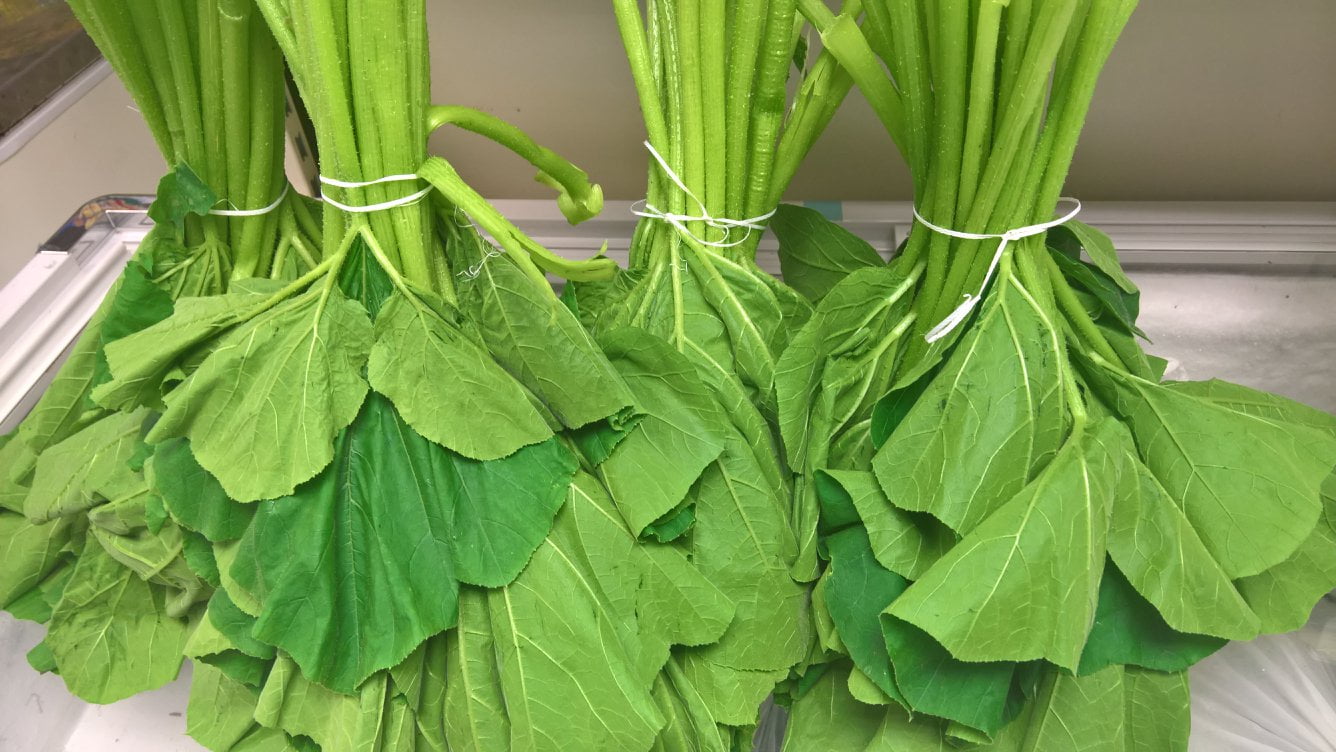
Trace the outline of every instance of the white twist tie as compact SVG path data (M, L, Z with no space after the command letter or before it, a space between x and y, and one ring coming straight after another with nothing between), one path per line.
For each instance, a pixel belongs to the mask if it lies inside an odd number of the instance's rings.
M347 212L358 213L370 213L414 204L430 193L433 187L429 186L416 192L403 197L369 205L351 205L343 203L328 196L322 188L321 192L321 200L330 205ZM367 181L346 181L321 175L318 180L323 184L343 188L360 188L384 183L417 181L421 178L414 174L398 174Z
M765 223L776 213L777 208L758 216L746 219L717 218L710 215L702 201L690 190L650 142L644 141L644 145L667 177L689 198L695 203L699 211L698 215L678 214L663 211L643 200L635 202L630 212L636 216L664 221L681 233L702 245L717 248L731 248L746 242L752 231L764 231ZM707 226L724 231L724 240L712 241L699 237L686 227L687 222L703 222ZM746 230L742 238L735 241L729 241L732 231L739 228Z
M927 343L933 343L949 334L962 323L979 303L999 264L1009 243L1029 237L1039 235L1076 217L1081 210L1081 202L1075 198L1063 197L1058 201L1074 203L1074 208L1064 216L1044 223L1012 229L1000 234L972 233L958 231L936 225L926 220L915 207L913 213L916 220L925 227L940 234L960 239L977 240L1000 239L977 295L965 294L963 302L924 336Z
M282 203L289 191L289 186L285 184L279 196L270 204L264 207L257 209L243 210L234 208L228 209L210 209L207 214L226 217L249 217L265 215L273 211ZM231 205L230 200L227 204Z

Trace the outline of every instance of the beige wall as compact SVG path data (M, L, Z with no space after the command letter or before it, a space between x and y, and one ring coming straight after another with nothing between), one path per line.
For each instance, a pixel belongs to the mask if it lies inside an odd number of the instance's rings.
M1071 175L1069 192L1094 200L1336 200L1336 0L1143 0L1107 69ZM431 0L435 84L438 99L481 107L514 120L548 145L570 156L603 183L609 198L635 198L644 191L643 134L608 0L496 0L471 2ZM817 147L792 189L793 198L852 199L909 199L909 181L885 134L856 92ZM485 195L542 198L546 192L529 182L530 172L475 137L456 134L433 141Z
M1068 191L1086 199L1105 200L1336 200L1336 0L1145 0L1107 69L1073 172ZM609 198L635 198L644 191L643 131L608 0L430 0L437 100L478 106L513 120L546 144L567 154L602 182ZM104 193L153 191L162 163L121 85L108 78L0 168L0 283L8 279L42 241L85 200ZM908 199L908 179L886 136L856 93L806 163L791 193L794 198L851 199ZM484 195L500 198L548 197L548 191L531 182L532 171L497 147L469 134L439 134L433 142Z
M0 285L9 280L63 222L90 199L109 193L152 193L166 167L138 113L130 109L130 97L115 76L108 76L9 159L0 164Z

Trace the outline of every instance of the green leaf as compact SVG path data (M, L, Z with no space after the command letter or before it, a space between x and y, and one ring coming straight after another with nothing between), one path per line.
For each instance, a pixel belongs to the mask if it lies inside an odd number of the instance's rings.
M182 556L190 570L199 578L213 588L221 588L221 575L212 545L205 537L197 533L187 531L182 540Z
M263 687L254 712L255 721L269 728L282 730L291 735L308 737L318 744L321 752L391 752L413 748L413 712L401 698L396 699L388 672L379 672L354 691L339 694L303 676L294 662L280 655Z
M505 259L494 259L482 265L478 277L460 284L461 307L474 318L480 335L495 359L545 405L565 427L577 428L599 420L616 416L614 423L631 418L633 399L574 315L545 286L541 288Z
M15 439L11 444L16 451L21 447L31 453L31 459L86 426L90 417L100 417L100 410L90 410L89 394L100 354L100 323L105 317L109 303L104 302L89 322L75 344L68 357L31 411L14 434ZM0 465L0 472L8 474L19 468L7 463ZM118 281L107 294L114 296ZM17 476L7 480L19 480Z
M105 553L99 545L91 542L85 546L70 581L52 615L47 640L69 690L81 699L98 704L110 703L166 685L177 677L189 631L186 622L167 616L164 589L148 584Z
M624 618L633 614L640 623L640 640L648 640L652 635L662 651L670 644L693 646L711 645L720 638L734 618L735 605L679 547L639 541L620 514L614 499L590 476L579 474L570 488L571 523L580 536L579 546L605 596Z
M71 520L60 519L40 525L34 524L21 515L0 510L0 575L0 609L13 611L20 618L33 618L40 614L16 606L16 601L30 593L36 593L40 585L60 564L65 547L70 541L74 526ZM30 606L41 606L40 598L32 602Z
M247 310L264 301L269 295L247 291L206 297L178 299L170 317L145 329L106 345L105 352L111 375L111 380L92 391L92 401L108 408L129 411L141 406L160 407L163 382L187 354L234 323L239 312Z
M152 229L122 273L119 283L109 295L104 318L99 329L100 343L104 345L143 330L170 317L174 309L173 296L155 282L154 263L155 252L169 228L161 225ZM104 350L98 350L96 372L92 382L94 387L111 379Z
M1076 220L1071 220L1049 230L1047 235L1051 242L1056 241L1060 248L1065 243L1083 248L1096 266L1126 293L1133 294L1138 292L1137 288L1123 271L1113 244L1109 237L1099 230Z
M957 543L954 534L940 522L926 514L907 512L891 504L885 497L871 472L830 470L818 473L818 484L825 478L838 485L849 498L865 526L876 560L889 570L912 580L921 577L925 571L949 551Z
M514 453L517 449L552 438L553 432L516 380L493 361L491 356L465 332L457 314L448 310L443 302L424 294L414 301L397 292L389 298L375 323L375 340L368 365L368 379L375 390L389 397L407 423L422 435L465 457L481 460L499 459Z
M1034 481L989 516L926 572L892 606L888 613L926 630L960 661L1028 661L1042 658L1071 671L1076 668L1094 615L1104 560L1109 515L1119 477L1121 457L1109 449L1109 436L1122 429L1115 421L1107 420L1073 437Z
M636 329L617 329L599 336L599 344L633 395L642 418L599 466L597 473L619 505L619 511L638 534L679 507L706 467L720 455L725 445L719 427L727 420L719 405L697 375L695 366L665 343Z
M1241 412L1187 392L1098 368L1090 372L1095 386L1129 425L1142 459L1202 539L1203 544L1231 579L1256 575L1289 558L1313 530L1321 511L1320 488L1336 465L1336 440L1333 435L1286 422Z
M259 695L258 691L229 677L221 670L206 664L195 664L187 713L187 733L207 749L228 752L296 752L294 748L282 731L260 727L253 718Z
M169 514L161 497L150 493L145 500L145 516L146 526L150 534L157 535L169 519Z
M815 490L820 507L820 532L825 533L832 533L849 526L863 523L850 491L839 479L838 470L835 475L830 471L818 471L811 477L810 482ZM809 481L801 477L795 480L795 484ZM859 471L845 471L853 474Z
M133 412L110 414L48 449L38 459L32 485L24 504L24 513L33 521L47 521L87 510L106 498L114 497L113 486L131 472L127 464L139 447L141 430L148 411L138 410Z
M251 657L268 660L274 658L276 654L275 648L254 638L255 618L240 610L231 600L225 591L220 590L215 592L208 604L207 617L211 624L223 635L236 650Z
M1064 431L1065 412L1059 387L1062 347L1043 310L1012 276L1000 278L983 311L942 368L875 456L873 466L887 498L903 509L930 513L958 532L968 533L998 508L1009 501L1057 451Z
M209 601L205 615L194 631L186 648L186 654L198 663L204 663L219 668L230 678L258 690L263 684L277 653L273 647L255 640L251 634L256 619L237 608L222 590L215 592Z
M179 162L174 168L159 180L155 201L149 206L148 215L156 224L180 226L188 215L204 215L218 203L218 197L187 163Z
M1040 685L1037 695L1027 704L1025 712L1002 731L994 745L987 748L991 752L1036 752L1050 750L1069 750L1077 752L1122 752L1124 748L1124 727L1126 710L1122 667L1114 667L1088 677L1075 678L1056 671L1049 671Z
M1171 382L1164 385L1169 390L1195 396L1236 411L1281 422L1298 424L1330 433L1336 433L1336 416L1280 396L1221 380L1213 379L1202 381L1183 381Z
M779 254L782 276L787 284L813 301L819 301L838 283L854 270L885 265L883 259L868 243L839 225L828 220L816 210L788 204L780 204L770 222L771 229L779 241Z
M876 736L888 711L883 708L864 704L854 699L847 689L850 666L844 664L824 673L811 689L794 703L785 735L783 752L810 752L817 750L868 752L875 748L869 746ZM898 751L904 747L887 747Z
M576 467L573 457L555 439L521 450L507 459L482 463L458 456L410 430L386 399L373 393L352 425L336 439L335 463L291 496L260 504L230 570L233 577L263 603L253 635L289 653L307 676L339 692L350 693L375 672L396 665L427 638L454 625L459 580L492 587L511 582L546 535Z
M361 373L371 344L371 325L362 307L331 288L327 300L320 289L310 290L239 326L223 336L197 369L166 398L166 410L147 438L153 444L172 437L186 437L199 464L215 476L231 498L244 502L275 498L292 493L296 486L315 476L334 459L334 436L355 418L368 389Z
M40 642L26 654L26 658L31 668L38 673L57 673L59 667L48 643L44 640Z
M686 322L686 335L716 366L734 374L744 387L754 391L756 403L768 413L773 411L775 368L778 354L782 352L790 336L786 327L791 321L775 292L764 280L771 277L758 269L735 263L720 255L698 252L687 255L686 264L700 299L694 304L693 318L704 315L705 319ZM706 360L686 350L692 360Z
M709 712L716 723L735 726L753 726L757 724L760 707L775 686L787 676L788 671L746 671L729 668L706 660L694 651L686 651L670 659L668 673L674 684L688 684Z
M731 729L718 723L706 701L696 689L695 685L685 679L679 671L663 671L656 678L653 691L660 713L666 720L649 752L673 752L680 749L688 749L697 752L734 752Z
M1100 584L1098 607L1088 640L1083 651L1077 673L1082 676L1098 672L1109 666L1128 664L1161 671L1182 671L1220 649L1227 641L1214 637L1177 632L1167 624L1154 607L1137 593L1118 569L1110 564L1106 568Z
M1108 536L1108 554L1140 594L1156 607L1168 625L1179 631L1236 640L1249 640L1258 635L1260 622L1184 514L1145 465L1135 456L1135 448L1126 432L1120 431L1109 451L1123 455L1125 464Z
M232 500L215 478L200 466L191 452L189 444L185 439L169 439L157 445L152 460L146 465L146 475L152 488L162 498L173 518L184 527L199 533L212 542L225 542L241 539L255 513L255 506L242 504Z
M0 512L7 511L22 514L37 457L19 437L16 432L0 437Z
M686 505L670 513L644 529L642 537L649 538L662 543L669 543L682 537L695 524L695 515L694 506Z
M896 386L874 405L870 428L870 441L879 450L909 414L911 410L935 379L947 361L942 360L909 383Z
M1324 485L1323 496L1324 513L1313 532L1290 558L1260 574L1238 580L1235 584L1249 606L1260 617L1260 631L1264 633L1279 633L1297 630L1307 623L1315 605L1326 594L1336 588L1336 475L1332 475Z
M447 736L463 749L479 751L559 748L572 738L588 749L649 749L663 721L650 690L654 676L668 659L671 643L706 644L718 639L732 614L728 603L675 547L640 543L592 478L581 475L551 533L515 582L499 590L480 591L467 587L461 592L459 628L451 631L446 693Z
M725 449L717 461L707 468L694 490L697 521L691 539L692 558L702 572L738 606L738 616L722 641L708 649L710 659L723 665L746 670L775 670L791 668L805 656L811 628L805 587L794 581L791 572L798 555L798 545L787 514L787 495L769 485L750 444L735 430L725 436Z
M1190 698L1188 673L1164 673L1129 666L1125 669L1123 678L1126 721L1124 733L1126 752L1181 752L1188 749L1190 725Z
M896 363L900 326L908 310L913 279L907 276L901 265L879 266L855 271L832 289L782 354L776 367L775 383L779 404L779 425L790 464L798 468L804 467L812 440L829 441L822 432L837 433L848 421L866 417L864 407L882 392ZM813 436L813 424L823 420L829 424Z

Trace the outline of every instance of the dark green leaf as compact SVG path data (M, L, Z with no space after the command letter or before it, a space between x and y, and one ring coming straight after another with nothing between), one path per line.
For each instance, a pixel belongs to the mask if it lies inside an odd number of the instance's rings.
M669 543L681 537L694 525L695 519L694 506L688 504L670 513L645 529L641 536L663 543Z
M1075 220L1071 220L1048 231L1049 243L1055 245L1067 255L1066 250L1076 246L1084 249L1096 266L1110 278L1126 293L1137 293L1137 288L1123 271L1112 242L1104 233L1095 228Z
M52 673L57 672L58 668L55 657L47 643L43 640L28 652L26 658L31 668L39 673Z
M395 291L393 283L373 255L362 236L358 236L353 242L347 257L339 271L338 283L340 288L349 299L359 302L368 312L373 320L377 318L384 303Z
M180 226L188 215L205 215L218 202L218 197L187 163L181 162L160 179L157 189L157 194L148 211L148 217L158 224Z
M190 450L189 443L184 439L169 439L157 445L152 461L148 465L147 476L152 487L163 500L171 514L182 526L199 533L212 542L226 542L241 538L254 515L255 506L241 504L231 499L212 475L200 467Z
M1139 292L1135 290L1129 292L1123 289L1098 267L1079 260L1073 260L1061 252L1050 249L1050 254L1069 283L1073 283L1095 298L1102 312L1100 317L1121 331L1145 338L1144 333L1135 326L1139 313Z
M426 639L454 625L459 580L492 587L510 583L548 532L576 466L569 452L554 439L521 450L507 459L483 463L465 459L416 434L398 417L388 400L372 392L356 420L337 438L334 464L289 497L261 504L230 569L233 577L263 603L253 635L291 654L308 676L340 692L352 692L371 674L396 664Z
M1121 572L1110 562L1105 568L1100 586L1098 607L1088 640L1083 651L1077 673L1082 676L1098 672L1109 666L1128 664L1161 671L1182 671L1223 647L1227 641L1219 638L1181 633L1170 628L1156 610L1133 589Z
M853 526L824 539L831 559L826 591L826 603L841 640L855 664L884 694L904 706L906 701L895 684L888 652L880 621L881 612L903 593L910 584L904 578L882 567L873 556L866 532L861 527Z
M1017 664L1008 662L969 662L958 660L927 633L883 611L881 625L893 668L896 685L913 711L951 720L990 735L1000 729L1007 720L1008 703Z

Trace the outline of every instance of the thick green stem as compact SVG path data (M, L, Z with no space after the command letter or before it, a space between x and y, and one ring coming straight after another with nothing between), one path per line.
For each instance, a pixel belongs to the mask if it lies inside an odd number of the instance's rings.
M758 63L758 71L753 85L751 130L749 138L750 154L748 159L747 196L743 206L743 215L749 217L761 215L773 208L767 205L772 192L771 179L777 141L783 119L787 97L786 80L796 42L794 23L796 11L795 0L771 0Z
M539 170L537 180L559 191L558 205L570 224L576 224L596 216L602 210L603 196L600 186L590 182L588 174L555 152L540 145L521 129L493 115L468 107L444 105L435 105L427 109L427 131L432 132L447 124L481 135L503 146L522 158Z
M725 101L726 119L726 185L727 201L725 211L729 217L741 216L745 208L747 189L746 177L751 153L749 146L752 110L753 83L758 66L758 57L764 29L763 19L767 17L767 0L737 0L737 5L730 23L731 30Z

